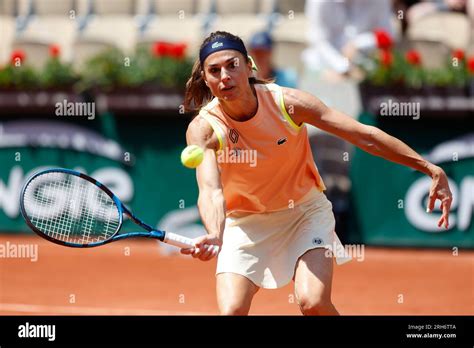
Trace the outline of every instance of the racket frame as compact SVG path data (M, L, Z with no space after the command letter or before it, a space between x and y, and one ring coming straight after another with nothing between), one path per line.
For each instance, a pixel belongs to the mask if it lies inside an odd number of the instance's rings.
M165 241L166 232L152 228L152 227L136 217L130 211L110 189L95 179L87 175L80 172L64 168L49 168L51 169L42 170L32 175L26 181L21 191L20 200L20 211L26 223L35 233L53 243L69 247L86 248L100 246L115 241L128 238L139 237L145 237L157 239L163 242ZM76 176L86 180L97 186L107 194L114 202L119 214L119 221L118 226L114 234L107 239L103 241L85 244L71 243L53 238L39 230L31 221L26 212L24 204L24 194L30 183L37 177L49 173L63 173ZM124 212L135 223L144 228L148 232L127 232L129 233L118 234L123 224L123 216Z

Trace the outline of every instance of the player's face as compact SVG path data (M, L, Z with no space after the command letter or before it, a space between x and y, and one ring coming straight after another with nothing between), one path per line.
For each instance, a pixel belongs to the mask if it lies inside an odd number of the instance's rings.
M218 98L230 101L238 98L246 92L246 89L250 88L248 80L251 75L251 64L246 61L240 52L233 50L224 50L212 54L207 57L204 63L203 75L213 95Z

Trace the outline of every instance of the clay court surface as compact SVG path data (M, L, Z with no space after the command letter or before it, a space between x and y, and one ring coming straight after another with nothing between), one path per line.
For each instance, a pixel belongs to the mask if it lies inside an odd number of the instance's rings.
M157 242L150 240L126 240L91 249L73 249L52 244L35 236L1 235L0 244L38 244L38 260L33 262L25 258L0 258L0 314L5 315L211 315L218 314L215 296L215 260L203 262L182 256L165 256L160 253ZM365 247L364 262L354 260L341 266L335 266L333 286L333 301L342 315L474 315L474 251L459 249L459 256L453 256L452 250L402 249ZM250 314L259 315L300 315L293 293L293 282L278 290L260 290L256 295ZM130 255L125 255L129 249Z

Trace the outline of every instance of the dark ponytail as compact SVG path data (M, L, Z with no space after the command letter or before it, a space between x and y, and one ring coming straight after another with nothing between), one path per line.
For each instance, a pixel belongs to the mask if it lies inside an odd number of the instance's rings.
M205 105L212 100L213 96L210 90L206 85L203 77L201 73L203 68L199 59L199 57L194 64L191 75L186 84L184 103L185 110L188 112L197 113ZM200 47L201 49L208 43L216 39L223 38L238 41L244 44L241 38L225 31L215 31L208 36L203 42ZM275 80L262 80L254 77L249 77L249 84L260 84L273 83ZM245 56L246 62L248 62L249 58Z

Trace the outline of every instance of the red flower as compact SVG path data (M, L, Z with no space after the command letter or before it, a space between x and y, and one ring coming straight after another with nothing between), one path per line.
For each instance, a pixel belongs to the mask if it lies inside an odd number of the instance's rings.
M387 49L392 47L393 43L393 41L391 37L386 31L382 29L377 29L379 30L374 30L374 34L376 38L377 47L381 49Z
M60 46L55 44L49 46L49 53L51 57L55 58L59 57L61 52L60 50Z
M23 50L16 50L12 52L11 57L11 64L16 66L17 62L23 63L24 60L26 55L25 54Z
M176 44L171 47L171 56L175 57L173 58L182 59L185 55L185 53L187 46L185 43L178 43L180 44Z
M175 44L169 42L159 41L154 44L152 50L153 55L157 57L161 57L166 56L175 58L180 59L184 57L187 46L185 43L181 43Z
M392 65L393 61L393 56L390 50L381 50L380 53L380 60L382 65L386 67L388 67Z
M165 42L156 42L153 46L152 53L157 57L165 56L168 55L169 50L168 48L169 44Z
M457 59L459 61L463 61L465 57L465 55L464 51L460 49L457 49L452 52L452 57Z
M473 56L469 58L467 62L467 67L469 72L473 75L474 75L474 56Z
M415 50L409 50L406 54L406 60L412 65L420 65L421 63L421 57L419 53Z

